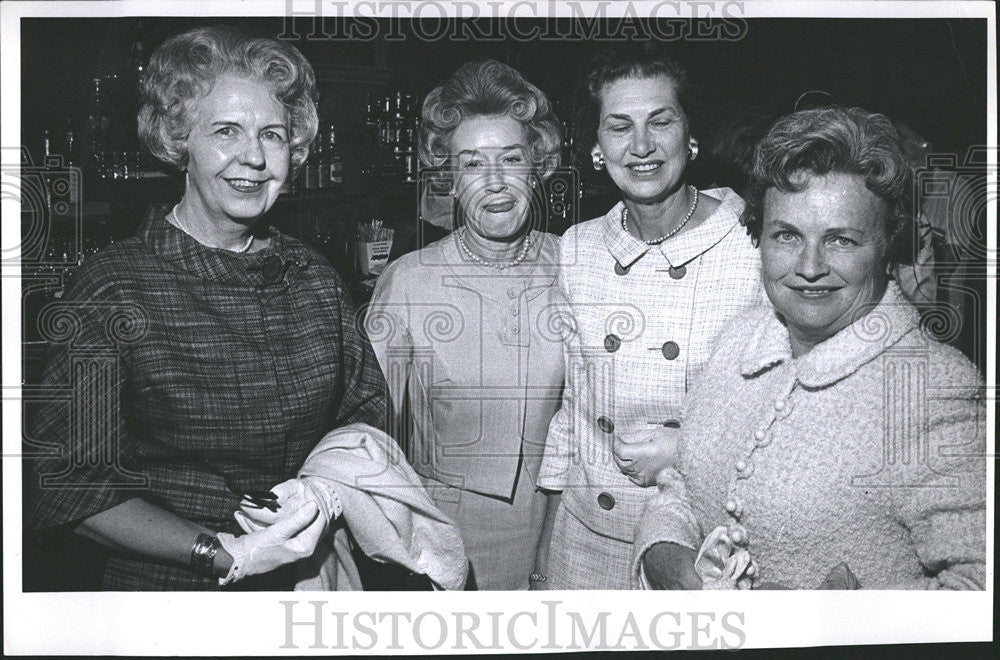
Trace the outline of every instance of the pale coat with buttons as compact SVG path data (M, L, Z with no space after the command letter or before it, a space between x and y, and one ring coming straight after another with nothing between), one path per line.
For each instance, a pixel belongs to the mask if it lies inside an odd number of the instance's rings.
M551 423L538 485L562 492L561 506L594 534L617 541L606 551L625 555L610 564L599 557L583 562L596 580L580 577L576 586L599 584L611 589L627 587L630 543L644 503L657 489L636 486L619 471L612 457L612 435L600 429L597 419L604 417L613 423L616 435L679 417L686 390L707 362L715 337L727 321L762 298L759 255L739 221L744 202L728 188L701 192L721 202L706 220L652 248L625 231L621 224L621 202L602 217L571 227L561 239L559 285L571 306L573 331L566 343L567 385L561 409ZM621 575L605 581L609 566L621 566ZM575 553L579 544L553 535L552 544L573 543Z
M698 550L705 535L720 525L748 551L757 568L752 583L777 582L787 587L815 589L834 566L845 561L865 589L983 589L986 551L986 428L982 381L975 367L961 353L926 336L918 326L918 314L891 282L882 301L872 312L802 356L792 359L787 330L768 304L747 312L728 326L698 384L692 389L683 417L684 446L679 463L682 480L664 470L662 491L649 503L637 531L632 569L634 584L640 583L640 557L654 542L670 541Z

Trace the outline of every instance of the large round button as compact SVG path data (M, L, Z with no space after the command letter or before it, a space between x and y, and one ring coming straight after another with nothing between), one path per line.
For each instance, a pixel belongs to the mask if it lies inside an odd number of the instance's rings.
M615 263L614 270L617 275L622 276L626 275L629 271L630 267L624 266L616 261Z
M679 346L676 342L668 341L661 346L661 351L665 359L669 360L673 360L677 358L679 354Z
M613 433L615 426L612 420L605 416L600 416L597 420L597 424L601 431L605 433Z
M742 525L734 524L729 528L729 536L733 543L737 545L745 545L748 541L748 535L746 530Z
M621 344L621 339L617 335L613 334L608 334L604 339L604 346L607 351L611 353L616 352L620 348Z
M737 462L736 466L738 479L748 479L753 473L755 468L753 463L741 460Z
M615 504L615 499L609 493L603 492L598 495L597 501L600 507L605 510L610 510L614 508Z
M686 272L686 267L682 265L677 267L670 266L668 273L671 278L677 280L681 279L685 276Z

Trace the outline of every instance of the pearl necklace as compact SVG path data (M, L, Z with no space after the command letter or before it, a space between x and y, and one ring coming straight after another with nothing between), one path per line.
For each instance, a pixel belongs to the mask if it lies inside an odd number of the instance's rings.
M650 240L639 239L648 245L657 245L677 234L680 230L684 228L695 212L698 203L699 195L698 189L693 186L688 187L693 191L693 202L688 212L682 222L669 232L656 239ZM621 219L622 229L629 234L627 223L628 210L627 206L623 208Z
M171 212L171 216L176 226L182 231L196 240L197 240L189 231L182 226L176 213L176 209L179 204L174 206ZM246 243L241 249L235 250L227 250L238 254L242 254L248 252L254 240L254 236L251 233Z
M465 241L463 235L466 230L464 228L457 233L460 245L465 253L474 261L482 265L501 270L515 266L522 262L526 257L531 245L531 237L530 233L525 237L524 244L520 252L512 262L508 263L495 263L487 261L483 259L470 250Z

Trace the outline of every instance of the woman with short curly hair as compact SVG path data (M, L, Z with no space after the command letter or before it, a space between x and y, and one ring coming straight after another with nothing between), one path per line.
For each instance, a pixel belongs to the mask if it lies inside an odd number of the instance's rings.
M742 313L721 333L709 362L686 400L677 466L665 468L658 477L660 492L648 502L636 532L632 576L636 585L678 589L983 589L986 581L986 414L983 381L973 364L958 351L931 338L890 273L914 227L908 206L912 174L904 159L896 130L885 116L856 108L836 107L801 111L778 120L757 147L744 223L761 253L762 279L769 303Z
M46 403L32 421L31 436L52 451L33 463L26 525L56 544L62 533L74 532L101 543L107 555L99 587L108 590L208 590L235 583L234 588L276 590L294 586L294 563L310 554L328 526L329 508L306 503L269 528L241 535L233 516L245 495L262 506L276 506L269 488L292 477L324 433L355 421L383 427L386 389L371 349L356 328L353 307L336 271L310 247L273 229L256 232L255 225L276 200L282 184L305 159L316 133L315 80L311 66L296 49L277 40L251 37L222 27L196 28L167 40L153 55L143 89L139 133L152 154L185 172L185 195L168 213L147 218L134 236L89 257L51 313L67 316L68 334L55 332L43 383L55 388L71 385L76 396L94 396L72 405ZM106 369L79 369L80 350L106 358Z
M420 143L421 161L449 176L460 225L453 234L391 264L379 278L365 325L389 384L394 411L412 465L422 477L438 507L457 521L478 589L525 589L539 581L539 542L548 499L535 485L548 424L557 406L564 373L559 332L559 295L554 285L558 238L537 229L543 219L537 197L540 180L556 168L561 135L546 95L511 68L494 60L468 62L431 92L424 103ZM410 415L403 414L408 399Z

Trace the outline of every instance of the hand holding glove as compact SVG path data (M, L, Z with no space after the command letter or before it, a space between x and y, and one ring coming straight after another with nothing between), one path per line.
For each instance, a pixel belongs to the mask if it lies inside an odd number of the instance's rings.
M320 516L323 520L323 527L321 537L325 534L330 521L339 517L342 512L342 505L339 497L332 487L325 480L313 477L292 478L270 489L277 497L275 510L270 510L257 505L246 499L240 503L240 508L233 515L244 531L251 532L273 525L307 503L313 503L318 507Z
M662 469L676 465L681 433L680 429L660 426L647 429L641 429L614 438L613 451L615 461L620 470L634 483L643 487L655 485L658 474Z
M252 575L263 574L312 555L325 530L328 521L321 514L316 502L308 502L268 527L261 528L239 537L226 533L219 533L217 537L223 548L233 557L233 563L227 576L220 579L220 585L226 585Z

